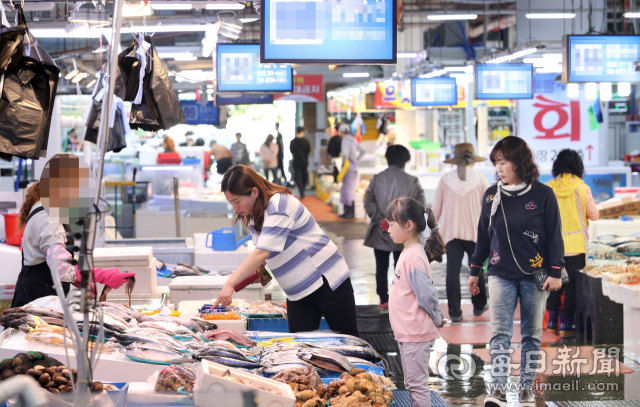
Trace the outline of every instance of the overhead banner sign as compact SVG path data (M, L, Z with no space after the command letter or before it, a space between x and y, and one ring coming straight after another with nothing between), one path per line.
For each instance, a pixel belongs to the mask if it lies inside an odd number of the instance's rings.
M219 125L219 107L214 105L213 101L208 102L205 106L195 101L184 101L183 99L180 103L185 115L186 120L183 124L195 125L202 124L215 125Z
M599 162L598 144L599 140L599 126L594 126L589 109L594 104L594 100L587 100L583 92L576 98L569 99L566 92L560 93L536 94L532 100L518 100L518 136L526 141L533 152L537 164L543 168L551 168L554 161L560 151L564 149L572 149L578 152L581 156L585 166L597 166Z
M415 110L412 104L411 95L411 82L409 79L404 81L392 81L376 82L375 100L375 107L379 109L384 108L400 108L406 110Z
M293 81L294 84L293 93L286 95L282 95L274 94L274 100L289 100L299 102L320 102L324 101L324 96L323 75L319 74L313 75L298 75L294 76Z

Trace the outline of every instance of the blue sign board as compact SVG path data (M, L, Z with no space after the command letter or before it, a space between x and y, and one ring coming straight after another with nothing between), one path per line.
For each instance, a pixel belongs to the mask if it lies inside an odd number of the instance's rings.
M225 105L238 105L261 104L269 104L273 103L273 94L264 94L248 93L244 93L237 96L230 96L223 94L216 94L216 103L218 106Z
M506 63L504 64L480 64L476 65L476 99L533 99L533 64L513 63Z
M396 15L397 9L396 0L378 0L374 1L350 0L309 1L303 0L266 0L262 3L261 22L261 62L266 63L318 63L393 64L397 63Z
M214 105L213 101L208 102L205 106L195 101L180 101L180 102L186 118L184 124L195 125L202 124L215 125L219 125L219 107Z
M275 64L260 64L260 44L217 44L217 88L219 92L293 92L293 70L291 65Z
M636 35L632 36L616 35L600 35L576 36L570 35L568 39L568 82L640 82L640 72L636 72L635 62L640 60L640 37Z

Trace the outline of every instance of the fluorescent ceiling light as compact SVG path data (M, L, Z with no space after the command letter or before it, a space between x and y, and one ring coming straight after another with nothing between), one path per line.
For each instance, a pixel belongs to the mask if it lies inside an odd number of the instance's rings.
M75 84L79 82L87 77L88 77L88 73L79 73L70 81Z
M397 56L397 58L413 58L417 57L418 54L416 53L398 53Z
M531 19L570 19L575 18L576 14L574 13L532 13L528 14L525 14L526 18Z
M100 46L96 48L91 52L96 53L101 53L109 51L107 50L109 49L105 46Z
M137 3L127 3L126 1L122 9L122 17L142 17L149 16L153 15L153 11L149 3L145 4L145 3L141 1Z
M597 84L593 82L590 82L585 84L585 93L586 97L588 100L592 100L597 98Z
M461 67L446 67L443 69L447 72L456 72L473 73L473 66L463 66Z
M236 3L232 3L212 2L214 3L210 3L206 4L206 9L209 10L241 10L245 8L245 4Z
M432 14L434 15L429 15L428 14L427 19L432 21L455 20L473 20L477 18L479 16L476 14Z
M242 18L238 19L243 23L249 23L254 22L260 19L260 16L256 16L254 17L250 17Z
M161 58L173 58L190 57L194 55L190 52L158 52L158 56Z
M600 97L602 101L610 101L612 98L612 86L610 82L603 82L599 84L600 93Z
M430 78L440 76L445 74L448 72L444 69L440 69L440 70L433 71L429 73L425 74L419 75L420 78Z
M569 98L577 98L579 95L579 84L575 83L569 83L567 86L567 94Z
M197 56L189 55L185 55L183 56L178 56L174 57L174 61L194 61L198 60L198 58Z
M71 11L68 21L72 23L76 23L97 24L95 25L104 24L111 24L112 20L108 13L102 12L87 12Z
M449 75L452 77L456 79L456 83L464 84L473 82L473 74L461 73L454 73Z
M154 10L188 10L192 9L192 4L190 3L186 3L180 2L178 3L152 3L151 6Z
M86 86L86 88L89 88L93 86L97 81L98 80L94 79L93 80L89 82Z
M65 80L69 80L75 77L79 72L77 69L74 69L66 75L64 76Z
M365 78L370 76L370 73L366 72L358 72L354 73L343 73L343 77L346 78Z
M627 18L640 18L640 13L638 12L626 12L628 13L624 13L624 17Z
M631 91L630 83L628 82L621 82L617 84L618 96L623 97L627 97L630 95Z

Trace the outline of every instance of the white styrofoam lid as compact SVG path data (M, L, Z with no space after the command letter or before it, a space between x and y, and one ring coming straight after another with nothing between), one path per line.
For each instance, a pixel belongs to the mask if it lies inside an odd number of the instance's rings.
M132 246L128 247L106 247L94 249L93 254L95 261L118 260L118 261L135 260L147 260L153 254L153 248L150 246Z
M172 282L169 285L169 289L180 289L184 290L191 289L203 290L208 289L221 289L229 278L229 276L183 276L174 278Z

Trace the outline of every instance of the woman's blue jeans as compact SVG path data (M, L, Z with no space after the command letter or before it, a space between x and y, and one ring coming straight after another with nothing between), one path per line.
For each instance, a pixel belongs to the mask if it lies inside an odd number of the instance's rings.
M510 351L514 320L514 314L519 298L520 306L521 322L520 327L522 336L520 389L531 389L534 381L536 368L545 360L540 354L542 327L546 301L549 294L547 291L538 291L534 279L511 280L491 275L489 279L489 290L492 331L490 344L491 362L491 370L494 385L506 385L510 369Z

